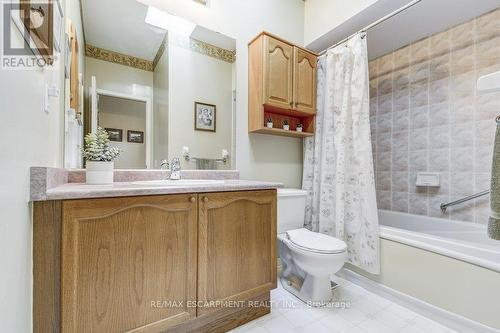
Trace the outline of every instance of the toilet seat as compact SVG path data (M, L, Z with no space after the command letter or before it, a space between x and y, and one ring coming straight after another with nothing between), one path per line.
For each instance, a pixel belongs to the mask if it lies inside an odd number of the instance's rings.
M346 252L347 248L347 244L343 241L339 239L326 235L310 231L304 228L292 230L286 232L286 237L288 241L289 239L291 245L301 250L314 253L323 254L336 254Z

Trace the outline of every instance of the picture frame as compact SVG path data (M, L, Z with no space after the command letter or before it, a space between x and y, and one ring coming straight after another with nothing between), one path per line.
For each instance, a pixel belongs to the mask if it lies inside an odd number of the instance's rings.
M142 131L128 130L127 133L127 142L134 143L144 143L144 132Z
M206 103L198 102L194 102L194 126L195 130L200 131L216 132L216 105Z
M19 17L14 20L14 21L25 37L26 42L35 56L39 56L43 58L48 65L52 65L54 61L54 17L54 10L53 1L22 0L24 1L19 1Z
M122 129L110 128L105 128L105 130L108 134L110 142L111 141L118 142L122 142L123 140L123 131Z

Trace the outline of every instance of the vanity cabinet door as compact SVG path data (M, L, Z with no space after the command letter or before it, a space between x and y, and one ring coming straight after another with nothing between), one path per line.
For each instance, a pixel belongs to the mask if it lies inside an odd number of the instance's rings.
M202 306L198 307L198 316L214 311L215 307L203 306L213 301L240 301L264 294L276 287L276 241L277 237L276 230L277 225L276 206L276 190L254 191L223 193L199 194L199 201L198 268L198 300Z
M293 78L293 46L266 35L264 39L264 104L280 108L291 109L293 105L293 86L292 82Z
M62 332L122 332L130 330L136 332L156 332L196 317L196 308L188 306L187 302L196 300L197 201L195 195L169 195L68 201L63 202L62 245L62 282L61 313Z
M300 48L294 47L294 75L293 79L294 87L293 93L294 97L294 109L302 112L315 113L316 111L316 64L317 60L316 56Z

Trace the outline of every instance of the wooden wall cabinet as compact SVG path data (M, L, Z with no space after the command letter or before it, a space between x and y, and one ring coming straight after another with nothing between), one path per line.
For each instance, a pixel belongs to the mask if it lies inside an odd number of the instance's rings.
M221 193L169 195L39 202L34 203L34 332L219 332L231 329L270 312L268 307L221 308L199 305L199 301L259 300L268 303L270 290L276 287L276 190Z
M316 107L316 71L317 55L312 52L289 43L273 35L263 32L249 43L249 132L301 137L310 136L314 134ZM286 119L290 123L290 131L282 130L282 122ZM273 119L274 128L266 128L266 122L268 118ZM303 124L303 132L296 132L297 123Z

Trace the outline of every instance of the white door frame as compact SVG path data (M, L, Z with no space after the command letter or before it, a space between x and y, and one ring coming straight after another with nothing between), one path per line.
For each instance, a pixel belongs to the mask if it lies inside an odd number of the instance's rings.
M153 159L152 148L153 146L152 141L153 135L152 130L152 118L151 99L148 97L139 96L135 95L127 94L101 89L96 89L97 96L101 95L106 96L114 97L136 101L145 102L146 106L146 132L145 136L146 154L146 168L151 169L153 166Z

